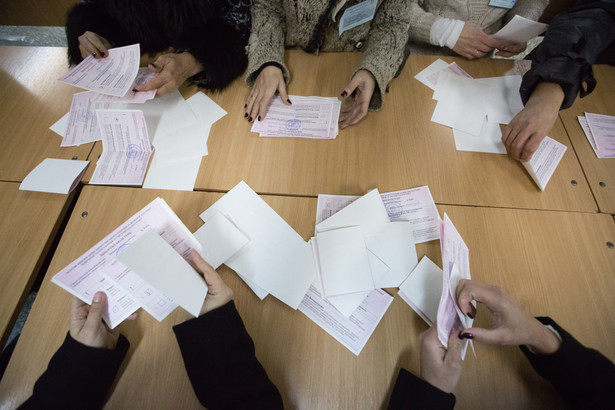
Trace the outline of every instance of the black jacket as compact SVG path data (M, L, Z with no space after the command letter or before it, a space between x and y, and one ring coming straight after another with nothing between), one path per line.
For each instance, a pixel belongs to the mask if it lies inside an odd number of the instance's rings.
M581 98L592 92L595 87L596 83L592 70L592 64L601 63L615 65L615 0L580 0L570 9L557 15L550 24L543 41L532 54L532 68L524 75L520 91L524 104L528 101L534 89L539 82L551 82L560 84L565 94L561 109L571 107L579 91Z
M105 38L115 47L139 43L142 54L155 54L166 50L171 47L176 50L190 52L204 67L204 71L188 79L200 87L211 90L221 90L244 71L247 65L247 57L245 49L249 35L251 20L250 10L251 0L85 0L72 8L67 15L66 31L68 43L68 58L71 65L78 64L82 60L78 39L85 31L91 31Z

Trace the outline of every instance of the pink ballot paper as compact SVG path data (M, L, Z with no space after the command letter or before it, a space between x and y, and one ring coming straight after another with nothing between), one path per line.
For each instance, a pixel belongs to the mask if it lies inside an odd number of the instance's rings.
M469 254L468 248L446 213L444 213L444 220L441 225L441 247L443 270L443 282L442 291L437 316L437 329L440 342L446 347L448 346L448 341L451 331L457 332L467 327L471 326L471 322L459 308L457 303L455 294L457 285L459 279L470 279ZM463 355L465 355L466 343L464 347Z
M191 248L203 252L200 244L162 198L157 198L134 215L52 278L52 282L87 303L91 303L94 294L98 291L104 291L108 298L108 311L103 315L103 319L112 329L141 307L160 321L173 311L177 305L163 293L118 261L116 257L151 228L178 253L185 258L189 257Z

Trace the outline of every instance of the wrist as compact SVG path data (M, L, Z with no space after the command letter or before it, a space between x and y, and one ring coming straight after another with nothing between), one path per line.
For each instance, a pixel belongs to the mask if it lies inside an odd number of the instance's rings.
M182 60L184 69L184 77L187 78L191 77L197 74L203 70L203 68L201 65L191 53L186 51L178 54Z
M536 320L535 321L531 340L526 344L532 353L540 355L547 355L555 353L561 347L561 339L551 330L546 326Z

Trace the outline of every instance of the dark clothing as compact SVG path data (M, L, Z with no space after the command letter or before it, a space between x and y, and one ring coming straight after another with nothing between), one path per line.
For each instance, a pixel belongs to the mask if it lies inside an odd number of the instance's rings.
M532 366L540 376L551 382L561 396L572 408L585 409L610 409L615 407L615 365L608 359L597 351L593 349L585 347L559 326L552 319L545 317L537 317L539 321L546 325L551 325L561 335L562 343L558 351L550 355L537 355L530 352L524 345L520 347ZM389 409L452 409L455 404L455 397L440 390L403 369L401 369L390 400Z
M281 395L255 356L254 344L246 330L232 300L225 305L202 316L173 327L189 378L199 401L210 410L223 409L283 409ZM47 369L35 384L33 395L21 407L25 409L81 409L102 408L129 346L128 340L121 335L115 350L89 348L77 342L68 335L63 344L52 358Z
M524 346L520 346L523 352L536 372L545 379L551 382L560 395L571 408L580 409L615 409L615 365L600 353L593 349L585 347L550 318L546 317L539 317L538 320L545 325L550 325L561 335L562 343L558 351L550 355L534 355Z
M615 65L615 0L580 0L570 9L557 15L550 24L543 41L532 54L532 68L524 75L520 91L524 104L528 101L532 93L539 82L551 82L560 84L565 95L561 108L567 108L572 105L578 93L582 98L592 92L595 87L596 83L592 70L592 64L601 63Z
M187 372L199 401L210 410L219 409L283 409L282 399L276 387L270 380L255 355L254 343L246 330L233 301L198 318L192 319L173 328L181 350Z
M139 43L142 54L155 54L166 50L171 47L180 51L187 51L195 57L203 67L203 71L188 79L200 87L211 90L219 90L224 88L244 71L247 65L246 47L250 29L250 0L85 0L72 8L67 15L66 31L68 42L68 55L71 66L82 61L78 38L88 30L105 38L115 47Z
M130 345L127 339L121 334L114 350L94 348L86 346L74 340L68 333L61 346L51 359L47 369L35 383L32 396L19 407L23 409L93 409L102 408L118 371Z

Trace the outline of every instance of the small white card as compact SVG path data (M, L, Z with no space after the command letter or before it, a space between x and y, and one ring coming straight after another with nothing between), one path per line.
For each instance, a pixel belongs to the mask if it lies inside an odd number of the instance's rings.
M68 160L47 158L31 171L24 179L20 185L20 190L67 194L71 192L78 184L86 169L89 161Z
M440 298L442 293L443 271L433 262L428 257L424 256L410 275L399 287L399 294L402 299L408 303L413 310L431 326L436 322Z
M197 230L194 235L203 248L201 255L205 261L215 269L228 260L250 241L248 237L244 234L226 217L222 213L218 213L207 221L207 223Z
M153 230L149 229L118 255L117 259L127 267L163 293L194 316L198 317L207 293L208 288L204 280L179 253Z

